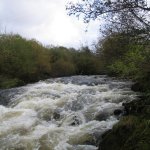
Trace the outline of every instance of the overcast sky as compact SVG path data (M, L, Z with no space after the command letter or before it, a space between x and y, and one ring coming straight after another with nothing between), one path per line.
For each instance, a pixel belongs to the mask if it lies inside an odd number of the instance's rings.
M69 17L65 9L65 6L68 1L69 0L0 0L0 26L1 32L5 32L4 31L8 32L17 33L27 38L33 38L39 41L45 45L51 45L51 44L56 46L58 45L70 47L75 47L77 48L83 45L88 45L90 46L93 42L97 40L99 29L99 23L98 21L92 22L88 25L88 32L85 32L87 25L88 24L84 24L82 20L78 20L77 18L73 17Z

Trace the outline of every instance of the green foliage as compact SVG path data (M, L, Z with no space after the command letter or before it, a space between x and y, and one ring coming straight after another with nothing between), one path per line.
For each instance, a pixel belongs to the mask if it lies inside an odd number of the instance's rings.
M114 126L112 131L105 135L103 140L101 144L101 150L110 150L108 149L123 150L149 150L150 146L149 135L150 137L150 121L148 120L133 116L126 116L121 119L119 123Z
M51 76L56 77L61 76L65 76L72 75L76 73L76 67L74 62L73 61L73 57L74 53L78 53L77 52L73 52L68 49L64 47L55 47L51 49L50 48L51 58L51 66L52 64Z
M101 68L103 71L104 72L108 74L113 73L118 74L116 73L120 72L120 66L122 65L121 62L118 62L117 66L119 70L115 71L114 72L111 68L111 73L109 67L109 66L113 64L115 61L122 60L122 59L124 56L124 55L128 50L129 39L128 38L125 34L121 33L114 33L108 36L104 37L104 39L103 39L98 42L97 55L98 55L101 62Z
M51 75L55 77L62 76L67 76L75 74L76 69L75 71L75 65L71 62L66 61L62 59L60 59L58 60L52 64L52 71Z
M119 33L114 33L106 37L101 41L100 40L101 44L101 48L100 51L103 58L111 64L112 62L113 61L117 59L122 58L123 55L125 55L123 54L127 52L128 48L129 39L128 38L125 34Z
M20 36L18 35L1 35L0 40L0 51L1 55L0 62L0 73L5 75L5 74L10 76L16 78L16 77L24 81L28 81L26 82L33 81L37 81L44 73L49 72L51 67L50 64L46 63L50 60L48 53L43 46L32 40L28 41Z
M17 86L20 86L24 84L24 82L16 78L11 78L4 76L0 76L0 88L9 88Z
M99 67L99 62L96 55L92 53L88 47L84 47L79 51L78 51L74 49L68 49L64 47L57 47L47 48L43 46L38 42L34 40L28 40L24 38L23 39L20 35L2 34L4 35L0 35L0 76L2 76L1 80L0 81L0 88L7 88L16 86L21 85L26 83L38 81L38 80L52 77L65 76L79 74L95 74L99 73L100 68Z
M85 51L83 50L79 52L76 56L75 58L74 56L74 62L76 62L77 74L84 74L88 75L93 74L99 74L100 72L100 62L96 56L93 54L89 52L91 51Z
M100 62L95 54L91 52L89 48L87 47L82 47L81 50L77 51L72 49L69 50L63 47L54 47L54 48L50 50L52 54L52 76L63 76L77 74L77 75L84 74L84 75L97 74L100 72Z
M140 82L141 87L142 85L143 90L150 91L150 64L150 41L143 38L139 39L139 34L137 38L135 37L131 37L127 34L123 33L113 33L108 36L103 39L104 40L99 41L98 46L97 52L99 55L101 62L103 66L103 70L107 73L111 75L116 75L124 78L128 78L132 79L137 82Z
M107 132L104 136L99 148L101 150L108 150L112 149L117 150L150 150L150 139L149 141L150 134L150 40L140 39L137 36L137 40L133 39L128 36L128 40L126 35L118 33L118 35L114 34L110 35L103 40L100 44L100 49L98 49L100 60L101 58L104 67L109 74L125 78L129 78L136 82L136 83L133 89L143 91L145 96L144 99L134 101L124 105L126 109L130 115L122 118L119 123L114 126L112 130ZM124 40L124 44L122 43Z
M131 45L133 46L129 47L130 50L127 51L122 58L123 59L117 59L117 60L113 62L113 64L109 66L110 71L114 72L118 75L122 76L123 77L127 77L136 79L136 78L140 77L142 72L141 71L142 67L141 69L143 62L144 64L145 59L145 55L142 50L143 50L143 46L139 45L134 45L136 46Z

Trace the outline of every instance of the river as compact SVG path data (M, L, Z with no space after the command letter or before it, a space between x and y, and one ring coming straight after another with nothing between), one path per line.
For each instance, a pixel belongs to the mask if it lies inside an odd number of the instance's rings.
M27 85L22 87L5 90L0 90L0 150L96 150L97 148L98 140L104 132L112 128L113 125L118 122L120 115L114 115L114 110L123 110L122 103L136 99L137 95L136 93L130 90L132 83L128 81L118 80L117 79L105 76L71 76L73 77L68 77L49 79L32 84Z

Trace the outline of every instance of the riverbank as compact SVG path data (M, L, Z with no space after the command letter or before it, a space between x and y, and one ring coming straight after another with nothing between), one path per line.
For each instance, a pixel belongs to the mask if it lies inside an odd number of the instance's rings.
M149 150L150 148L150 123L150 96L143 94L139 99L128 103L124 103L123 105L126 113L116 125L110 130L103 134L102 139L99 145L99 150ZM135 86L134 84L133 87Z

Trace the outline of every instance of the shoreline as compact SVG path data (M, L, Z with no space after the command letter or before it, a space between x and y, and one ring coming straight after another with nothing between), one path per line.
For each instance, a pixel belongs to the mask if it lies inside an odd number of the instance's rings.
M126 114L122 116L118 123L114 125L112 129L107 131L103 134L99 143L98 150L149 150L150 146L150 140L149 142L150 132L150 98L149 96L145 96L143 92L142 94L142 90L139 91L140 87L137 86L135 90L135 86L138 84L136 83L134 84L133 84L131 88L133 91L133 88L135 92L141 92L142 95L136 100L130 102L124 103L123 104Z

